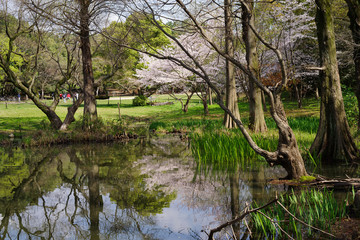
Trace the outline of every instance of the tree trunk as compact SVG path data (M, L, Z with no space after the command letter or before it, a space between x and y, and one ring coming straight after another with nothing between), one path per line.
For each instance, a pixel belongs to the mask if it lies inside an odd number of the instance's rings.
M316 87L315 92L315 98L317 101L320 97L319 93L319 89L320 88Z
M279 139L278 143L276 160L278 165L280 165L284 167L288 174L287 179L297 179L303 176L308 176L301 154L294 134L291 128L288 123L286 116L281 99L281 95L277 95L275 98L275 108L270 110L275 112L275 114L280 118L276 120L279 131Z
M204 110L204 115L208 115L209 113L208 104L207 100L208 102L208 92L206 88L205 89L204 95L203 92L201 95L201 99L203 104Z
M185 113L188 112L188 108L190 103L190 101L194 93L195 92L191 92L191 93L189 96L187 93L187 99L183 107L183 110Z
M212 91L210 87L208 87L209 102L209 105L213 105Z
M68 111L66 116L60 128L61 131L65 131L71 123L75 121L75 120L74 116L79 107L83 101L83 95L81 94L78 98L73 104L72 106L68 107Z
M47 117L51 124L51 125L54 129L58 129L61 127L62 121L53 109L45 104L45 103L41 102L38 96L32 92L18 79L13 71L8 67L3 69L10 82L24 93L25 93L26 98L30 98L34 103Z
M271 96L269 98L273 100L271 106L271 114L277 125L279 132L279 139L277 149L275 152L270 152L266 150L261 149L252 139L239 119L233 118L251 147L255 152L264 157L271 166L276 165L280 165L284 167L288 174L285 179L298 179L302 177L308 175L294 134L291 128L288 123L283 106L280 95ZM228 110L223 103L219 101L219 105L224 111ZM227 111L229 115L233 117L231 111ZM267 93L271 94L270 92Z
M252 11L254 3L246 0L247 5L249 9L242 4L242 19L243 35L243 39L245 43L246 49L246 57L249 69L253 75L260 79L258 58L257 54L256 37L252 30L250 28L249 23L254 27L254 17L252 17L252 13L248 10ZM261 90L253 81L249 81L249 110L250 114L249 123L249 127L252 131L257 132L264 132L268 130L266 125L262 103Z
M226 60L226 106L234 115L238 119L240 119L240 114L238 106L238 98L237 98L234 66L229 60ZM225 51L229 56L234 57L233 37L232 28L233 24L232 9L232 0L224 0L225 14ZM226 128L232 128L236 127L236 125L232 118L225 112L224 119L223 123Z
M353 58L355 66L355 67L356 89L355 94L357 98L358 105L358 109L360 109L360 1L358 0L346 0L346 1L348 5L348 10L349 10L348 14L350 21L350 30L351 30L354 43L354 49ZM357 126L359 130L360 128L360 112L359 110L358 122Z
M359 158L359 153L351 135L346 117L340 83L336 53L334 27L330 0L316 0L317 8L316 19L318 38L320 53L320 62L324 70L320 71L320 78L322 82L321 95L320 122L316 137L310 149L311 152L314 156L321 157L323 162L332 162L340 160L346 161L347 160L352 161Z
M265 91L261 91L261 96L262 100L263 110L265 112L267 112L266 100L264 92Z
M207 99L206 97L203 101L204 111L204 115L208 115L209 113L208 105L207 100Z
M80 0L80 32L80 36L82 56L82 61L84 84L84 127L90 127L86 125L97 118L97 114L96 101L94 89L94 79L92 65L92 57L91 53L89 27L90 19L89 8L90 0Z
M301 109L302 107L302 98L301 89L300 91L301 87L300 85L300 90L297 83L294 83L296 97L298 105L298 108Z

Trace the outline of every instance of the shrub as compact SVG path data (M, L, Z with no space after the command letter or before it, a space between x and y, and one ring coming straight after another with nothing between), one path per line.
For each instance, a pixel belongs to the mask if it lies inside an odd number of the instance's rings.
M147 97L143 95L140 95L136 97L133 100L133 106L145 106L147 104L148 100L148 98Z

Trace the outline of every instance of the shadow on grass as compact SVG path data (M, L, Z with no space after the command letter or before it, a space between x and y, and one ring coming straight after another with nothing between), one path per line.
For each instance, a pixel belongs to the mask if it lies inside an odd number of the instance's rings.
M97 108L112 108L116 109L118 108L118 104L116 103L117 104L111 103L110 104L104 103L100 103L102 104L97 104ZM122 103L120 106L120 108L133 108L136 107L131 104Z
M30 130L39 129L42 125L43 120L47 120L46 118L42 117L19 117L15 118L4 117L0 118L0 130L3 131L19 131L21 126L21 130Z

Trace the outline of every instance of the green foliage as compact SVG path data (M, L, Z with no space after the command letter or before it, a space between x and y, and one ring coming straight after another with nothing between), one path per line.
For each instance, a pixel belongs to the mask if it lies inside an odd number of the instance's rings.
M309 190L303 190L298 193L292 191L292 194L281 195L279 198L280 203L286 207L294 216L312 226L325 230L329 230L330 226L337 220L345 217L346 211L346 202L339 203L333 196L333 192L326 190L319 191L314 189ZM260 211L272 219L284 229L288 233L296 239L300 239L308 237L314 237L314 230L301 224L291 216L279 205L275 204L276 205ZM270 239L280 238L285 237L278 226L274 225L270 220L260 213L256 212L251 214L254 225L253 226L253 232L261 233L260 235ZM255 208L259 206L256 203L252 205Z
M14 149L9 153L0 148L0 187L1 185L0 192L0 199L3 198L10 199L13 195L13 190L17 185L21 183L22 179L29 175L29 169L25 162L25 157L23 151L20 149Z
M146 106L148 101L148 98L146 96L142 95L138 96L133 99L133 106Z
M17 74L20 73L20 68L23 64L24 61L23 60L19 55L24 53L15 47L13 50L13 51L19 53L17 54L11 54L10 57L9 66L10 70ZM0 53L5 60L6 58L6 54L8 53L9 49L9 39L5 34L1 34L0 32ZM0 80L3 80L4 76L3 70L0 70Z
M102 118L100 117L95 118L97 119L91 119L91 117L87 115L81 117L80 121L77 122L76 128L79 130L80 128L83 130L89 131L94 133L103 132L105 125L105 124Z
M125 134L128 129L128 125L125 120L124 118L120 119L115 119L111 121L110 121L106 124L108 129L107 132L107 133L115 136L118 135Z
M121 47L120 46L107 38L103 37L98 40L103 43L97 50L93 57L94 75L96 79L102 78L107 80L103 84L104 86L117 87L125 84L130 86L132 83L128 79L132 78L135 73L136 69L145 67L139 64L140 55L137 51L127 48ZM156 27L152 20L151 16L146 17L141 14L133 13L123 22L112 22L108 27L103 30L119 43L138 49L146 50L153 53L157 50L170 44L169 40L166 36L160 29ZM166 31L170 32L169 27L159 22L157 23L164 28ZM110 76L115 72L113 78L107 78Z
M347 87L343 85L342 88L344 104L346 114L348 122L350 126L357 126L358 119L359 115L359 111L356 97L352 89Z

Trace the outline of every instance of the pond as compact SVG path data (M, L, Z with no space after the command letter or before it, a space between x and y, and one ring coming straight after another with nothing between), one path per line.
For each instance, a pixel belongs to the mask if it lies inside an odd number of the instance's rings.
M191 156L188 142L182 140L177 136L165 136L140 139L125 143L54 146L50 148L29 149L11 148L0 148L0 239L208 239L205 232L231 219L251 201L264 202L272 199L276 194L286 190L282 186L274 187L267 184L267 180L287 175L282 168L270 168L265 165L261 165L244 170L236 170L228 172L204 171L199 167ZM242 226L235 226L234 230L240 233Z

